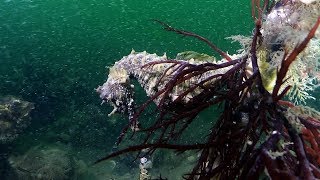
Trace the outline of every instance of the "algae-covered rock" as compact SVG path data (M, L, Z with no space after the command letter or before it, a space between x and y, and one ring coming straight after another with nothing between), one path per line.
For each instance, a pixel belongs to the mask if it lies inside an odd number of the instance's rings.
M23 155L16 156L12 156L9 158L9 162L12 168L13 172L17 177L17 179L32 180L57 180L72 179L74 170L73 166L74 162L68 152L66 148L55 146L45 147L39 146L35 146L37 147L32 148Z
M30 123L30 113L33 108L34 110L34 106L33 103L28 102L12 96L8 96L0 98L0 144L5 144L11 142L17 138L20 132L21 133Z

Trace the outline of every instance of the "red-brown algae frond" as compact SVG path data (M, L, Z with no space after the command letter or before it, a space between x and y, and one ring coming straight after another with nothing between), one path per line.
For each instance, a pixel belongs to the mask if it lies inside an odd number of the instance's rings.
M165 30L170 31L176 32L178 34L182 34L180 35L194 37L204 42L215 51L221 55L224 58L228 61L230 61L232 60L227 53L218 48L218 47L207 39L203 37L192 32L188 32L188 31L181 30L174 28L171 26L163 22L158 20L153 20L156 22L160 24L164 27Z

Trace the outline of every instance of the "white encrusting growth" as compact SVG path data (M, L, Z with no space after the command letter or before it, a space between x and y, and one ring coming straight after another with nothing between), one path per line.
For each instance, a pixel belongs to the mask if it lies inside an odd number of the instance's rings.
M320 0L292 0L283 5L282 6L280 1L264 19L261 29L262 38L262 42L257 51L259 67L265 87L271 93L275 84L277 70L279 70L285 55L289 55L306 37L320 16ZM287 86L291 86L288 95L289 99L296 104L305 103L307 99L315 99L309 93L315 90L315 88L319 87L320 73L320 30L318 29L315 34L315 37L311 39L304 51L300 53L290 67L285 78L286 80L282 86L279 93ZM250 48L252 37L247 37L239 35L227 38L234 41L238 41L242 47L237 53L246 54Z

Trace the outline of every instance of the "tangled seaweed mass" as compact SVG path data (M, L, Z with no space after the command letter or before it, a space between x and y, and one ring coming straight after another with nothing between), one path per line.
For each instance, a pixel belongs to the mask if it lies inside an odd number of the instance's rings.
M180 152L195 150L199 152L198 160L190 173L184 175L184 179L257 179L263 176L268 176L272 179L284 178L289 179L311 179L320 178L320 113L310 107L298 105L313 97L308 93L317 87L320 76L319 68L320 56L320 33L318 29L320 21L320 0L296 0L264 1L252 0L252 13L255 23L255 28L251 37L237 36L230 37L233 41L238 41L242 46L237 55L229 55L218 48L208 40L191 32L180 30L156 20L165 30L196 38L206 43L224 58L218 61L212 57L194 52L179 53L175 59L169 59L165 56L133 51L111 67L107 81L96 89L105 103L110 103L115 108L110 115L116 112L128 114L129 122L120 135L117 144L121 142L131 127L132 135L144 132L145 138L135 146L131 146L113 153L97 161L97 163L125 153L136 152L151 155L157 148L171 149ZM188 144L177 143L180 137L192 122L196 121L195 117L206 108L218 104L223 108L220 116L205 137L201 138L198 143ZM149 98L144 104L139 105L135 103L134 94L134 87L129 80L136 79L144 89ZM155 103L157 107L157 113L154 122L147 126L138 121L142 114L151 103ZM291 101L283 101L286 96Z

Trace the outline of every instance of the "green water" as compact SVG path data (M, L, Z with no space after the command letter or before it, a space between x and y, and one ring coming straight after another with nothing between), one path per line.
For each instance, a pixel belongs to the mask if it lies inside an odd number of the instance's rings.
M58 143L66 144L79 154L78 158L82 157L91 162L110 151L121 128L127 122L126 117L118 116L110 118L106 116L113 108L106 106L100 106L100 100L94 90L99 85L106 79L107 66L111 66L114 62L130 52L132 48L138 51L146 51L152 53L162 54L166 52L169 57L174 57L178 52L192 50L217 56L207 45L192 38L183 38L176 34L164 31L159 25L154 23L150 19L158 19L166 22L175 27L197 33L210 39L223 50L234 53L238 46L223 38L237 34L250 35L253 27L252 19L250 15L250 1L238 0L234 1L226 0L215 1L203 0L164 0L160 1L122 0L109 0L105 1L91 0L2 0L0 4L0 96L11 95L17 96L34 103L36 108L33 112L31 125L20 137L14 146L17 152L22 152L38 144L51 143ZM213 116L209 112L208 117Z

